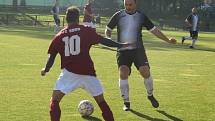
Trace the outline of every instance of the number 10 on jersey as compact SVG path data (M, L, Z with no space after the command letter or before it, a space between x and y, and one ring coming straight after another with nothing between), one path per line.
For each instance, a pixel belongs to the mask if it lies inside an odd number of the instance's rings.
M62 39L62 40L65 44L65 56L70 56L70 54L73 55L78 55L80 52L80 37L78 35L74 35L70 37L67 36Z

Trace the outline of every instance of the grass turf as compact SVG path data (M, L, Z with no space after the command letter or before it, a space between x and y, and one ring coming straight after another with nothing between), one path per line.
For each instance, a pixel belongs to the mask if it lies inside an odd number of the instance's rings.
M129 79L130 87L130 98L132 111L128 112L122 111L122 101L119 93L118 82L118 73L115 56L116 52L115 49L109 48L102 46L94 46L91 50L91 54L94 61L98 77L101 81L105 91L104 95L114 114L116 121L131 121L154 120L162 121L167 120L187 120L191 121L214 120L215 98L215 84L214 80L215 76L215 38L214 33L210 33L200 32L199 40L196 44L196 49L188 49L189 41L185 41L185 45L181 46L180 41L176 45L170 45L156 38L144 30L143 38L149 60L154 81L154 92L161 105L157 110L153 108L147 99L143 80L133 66L132 73ZM0 27L0 114L0 120L5 121L49 121L49 101L53 86L60 72L60 61L58 57L50 73L45 77L40 77L40 70L45 64L47 55L46 52L53 35L51 31L46 28L22 27ZM61 103L62 115L62 121L82 121L86 120L97 121L103 120L98 107L92 97L84 91L80 89L64 97ZM79 100L88 99L94 102L95 110L92 116L88 119L81 118L77 111L77 107ZM188 34L187 32L177 31L164 31L166 35L176 37L179 41L180 37ZM98 28L100 32L105 30L102 28Z

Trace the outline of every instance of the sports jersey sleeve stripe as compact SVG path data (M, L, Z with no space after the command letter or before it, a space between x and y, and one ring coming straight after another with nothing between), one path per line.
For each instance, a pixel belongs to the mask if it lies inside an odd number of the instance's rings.
M144 23L143 24L146 28L147 30L152 31L156 28L150 19L144 14L143 15L144 19Z
M107 23L107 27L110 29L107 29L111 31L117 24L117 18L119 14L119 12L118 12L114 14L111 18L108 24Z
M192 19L192 14L191 14L185 19L189 20L187 21L191 23Z
M112 31L112 29L107 26L106 25L106 29L110 31Z
M150 32L156 29L156 26L153 27L153 28L149 30Z

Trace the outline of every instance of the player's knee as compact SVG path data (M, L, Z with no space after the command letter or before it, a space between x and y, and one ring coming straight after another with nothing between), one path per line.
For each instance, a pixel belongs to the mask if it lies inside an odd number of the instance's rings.
M139 68L139 72L140 72L143 78L149 78L150 76L150 70L148 66L143 66Z
M150 73L149 72L145 72L144 74L143 72L143 77L145 78L149 78L150 77Z
M123 65L122 67L121 65L119 69L120 73L120 79L124 79L122 80L128 79L128 78L130 71L130 70L127 66Z

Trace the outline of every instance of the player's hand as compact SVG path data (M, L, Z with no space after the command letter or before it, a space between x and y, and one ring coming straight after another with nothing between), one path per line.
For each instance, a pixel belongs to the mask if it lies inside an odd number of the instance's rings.
M168 42L168 43L175 44L177 43L177 40L173 38L170 38Z
M44 67L41 71L41 76L45 76L47 72L46 73L45 69Z

